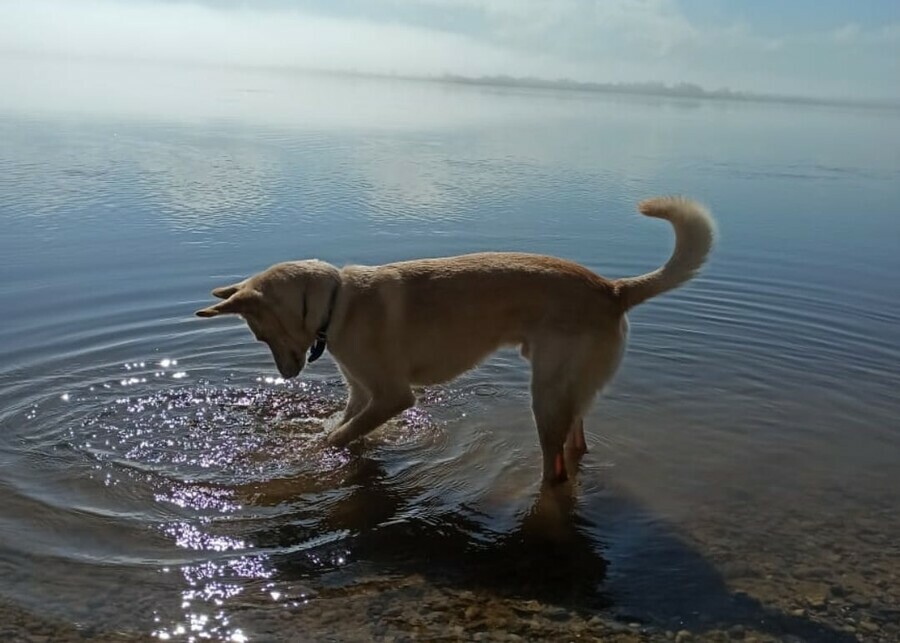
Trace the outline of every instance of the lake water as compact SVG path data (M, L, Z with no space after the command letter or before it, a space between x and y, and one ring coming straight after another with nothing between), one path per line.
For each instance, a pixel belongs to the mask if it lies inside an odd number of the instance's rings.
M900 111L665 99L262 72L232 72L7 60L0 67L0 481L0 606L9 614L7 637L58 630L72 636L175 640L364 640L381 637L576 639L625 636L664 638L667 631L823 641L897 640L900 603ZM342 266L494 249L531 251L571 258L608 277L638 274L661 265L672 247L670 227L634 213L638 199L667 193L684 193L708 203L718 220L721 238L701 276L684 288L639 307L631 314L631 342L623 367L586 421L589 449L572 493L541 493L539 448L529 409L527 365L509 350L456 381L426 391L418 407L347 453L327 454L311 447L340 407L345 392L329 357L307 368L297 381L280 382L267 351L238 319L199 320L191 313L210 302L209 291L282 260L317 257Z

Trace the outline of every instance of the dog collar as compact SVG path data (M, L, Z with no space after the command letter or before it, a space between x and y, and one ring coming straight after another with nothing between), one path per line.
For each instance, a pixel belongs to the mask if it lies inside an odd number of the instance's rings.
M309 354L307 360L308 364L314 362L320 358L326 349L327 343L327 330L330 323L339 287L335 287L332 293L327 314L325 320L322 325L316 333L315 340L309 350Z
M308 364L314 362L320 358L326 349L327 341L327 336L324 330L318 330L315 341L310 348L307 360Z

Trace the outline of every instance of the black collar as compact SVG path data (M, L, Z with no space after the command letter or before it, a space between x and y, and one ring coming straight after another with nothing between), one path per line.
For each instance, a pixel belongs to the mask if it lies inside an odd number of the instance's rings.
M316 333L315 340L309 350L309 354L307 360L308 364L314 362L320 358L326 349L327 341L327 330L331 320L338 292L340 286L336 286L332 292L327 313L324 321Z

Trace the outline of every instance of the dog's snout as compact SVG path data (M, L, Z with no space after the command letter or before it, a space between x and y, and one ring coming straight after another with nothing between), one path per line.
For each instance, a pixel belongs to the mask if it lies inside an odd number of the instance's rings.
M302 370L305 365L305 360L293 350L284 348L278 348L271 343L267 343L270 349L278 371L281 376L285 379L289 379L297 376Z
M296 377L301 371L304 365L301 361L297 359L295 355L291 353L284 359L276 357L276 365L281 376L286 379L290 379Z
M279 364L278 369L281 376L285 379L290 379L295 377L300 374L301 368L297 365L287 365Z

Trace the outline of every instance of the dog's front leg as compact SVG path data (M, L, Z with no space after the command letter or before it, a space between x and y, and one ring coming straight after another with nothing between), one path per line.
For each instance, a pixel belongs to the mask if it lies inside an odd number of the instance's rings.
M368 393L360 383L345 372L343 372L348 385L349 392L347 404L341 421L341 425L345 424L358 414L361 413L371 399Z
M398 392L391 395L381 394L374 395L368 402L363 410L342 424L327 436L327 441L330 446L342 448L356 439L365 435L378 427L391 418L414 405L415 398L411 390L407 388L405 392Z

